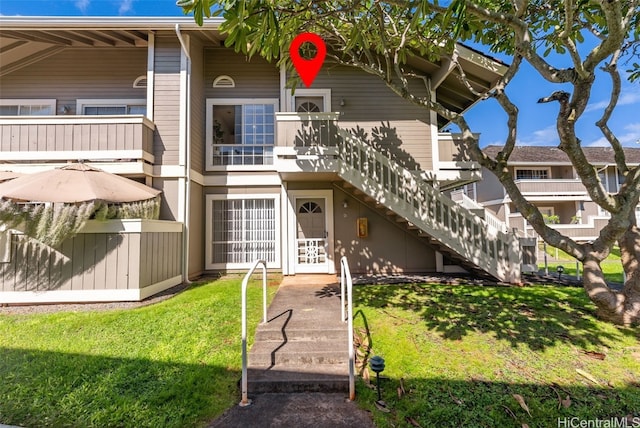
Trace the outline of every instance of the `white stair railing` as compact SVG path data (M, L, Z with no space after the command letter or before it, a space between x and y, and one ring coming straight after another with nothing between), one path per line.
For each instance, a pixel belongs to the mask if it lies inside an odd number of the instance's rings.
M449 199L413 173L380 153L346 130L337 127L338 139L338 156L340 160L339 174L342 178L420 229L478 268L503 281L516 283L520 281L521 251L516 237L488 225L483 219Z
M460 190L451 193L451 199L459 204L463 207L467 209L476 210L482 210L484 214L484 220L491 226L504 233L508 233L508 228L505 222L501 220L496 216L487 210L482 205L470 198L466 195Z
M347 322L348 344L349 387L349 398L351 401L355 400L355 360L353 340L353 308L352 289L353 291L352 279L347 259L344 255L340 260L341 266L341 322Z
M247 286L250 278L260 264L262 268L263 298L263 323L267 323L267 270L266 261L262 260L257 260L250 269L243 279L241 289L241 307L242 329L242 369L241 392L242 396L239 404L242 408L251 404L251 402L248 398L248 390L247 367L248 365L247 352Z

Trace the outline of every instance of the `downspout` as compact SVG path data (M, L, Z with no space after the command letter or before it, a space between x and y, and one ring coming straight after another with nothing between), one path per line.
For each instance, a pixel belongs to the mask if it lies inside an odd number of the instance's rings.
M188 276L189 262L189 248L190 214L189 210L191 195L191 156L190 151L191 129L190 93L191 87L191 59L189 49L184 40L180 30L180 24L175 24L175 31L183 52L187 60L186 71L185 110L185 119L183 124L184 128L185 171L183 177L185 181L184 186L185 195L182 209L184 213L183 258L183 284L190 284Z

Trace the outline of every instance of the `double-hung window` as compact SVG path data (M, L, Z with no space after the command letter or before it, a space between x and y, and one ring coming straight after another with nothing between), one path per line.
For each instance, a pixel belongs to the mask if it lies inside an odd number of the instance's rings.
M2 99L0 102L0 116L29 116L50 115L54 115L56 107L56 99Z
M543 180L549 178L549 169L516 169L516 180Z
M279 197L275 195L208 195L207 200L207 231L206 264L208 269L227 268L243 268L248 266L256 260L262 259L272 266L279 267Z
M273 165L273 148L275 144L275 114L279 100L273 99L208 99L207 104L207 155L209 167L268 165Z

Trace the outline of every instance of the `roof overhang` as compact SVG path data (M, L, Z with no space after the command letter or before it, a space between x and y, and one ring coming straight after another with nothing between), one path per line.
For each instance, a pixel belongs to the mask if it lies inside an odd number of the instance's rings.
M142 48L147 46L150 33L175 32L177 24L182 32L188 32L209 43L220 46L225 38L218 30L223 20L219 18L206 19L203 26L199 26L190 15L183 17L0 17L0 76L37 62L64 49L82 47L137 47ZM431 88L436 90L436 99L445 107L456 112L464 112L473 106L479 99L463 82L457 64L461 67L467 80L476 93L484 94L492 89L508 68L505 64L464 45L457 44L451 57L443 57L438 61L430 61L425 58L414 56L409 61L409 65L429 76ZM438 116L438 125L440 129L447 124L447 119Z
M177 24L181 31L195 32L202 38L214 44L220 44L222 40L217 30L222 21L218 19L208 19L203 26L197 25L192 17L183 17L0 17L0 76L4 75L43 59L64 49L88 47L94 48L109 47L135 47L142 48L147 47L150 33L175 32Z

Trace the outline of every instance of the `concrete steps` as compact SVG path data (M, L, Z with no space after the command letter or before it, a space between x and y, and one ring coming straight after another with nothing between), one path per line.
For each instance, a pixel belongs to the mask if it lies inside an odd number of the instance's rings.
M254 343L249 353L248 382L248 393L303 392L348 392L348 341L346 323L340 322L340 307L339 286L335 276L323 275L298 275L294 277L286 277L268 310L268 323L259 325L256 332Z

